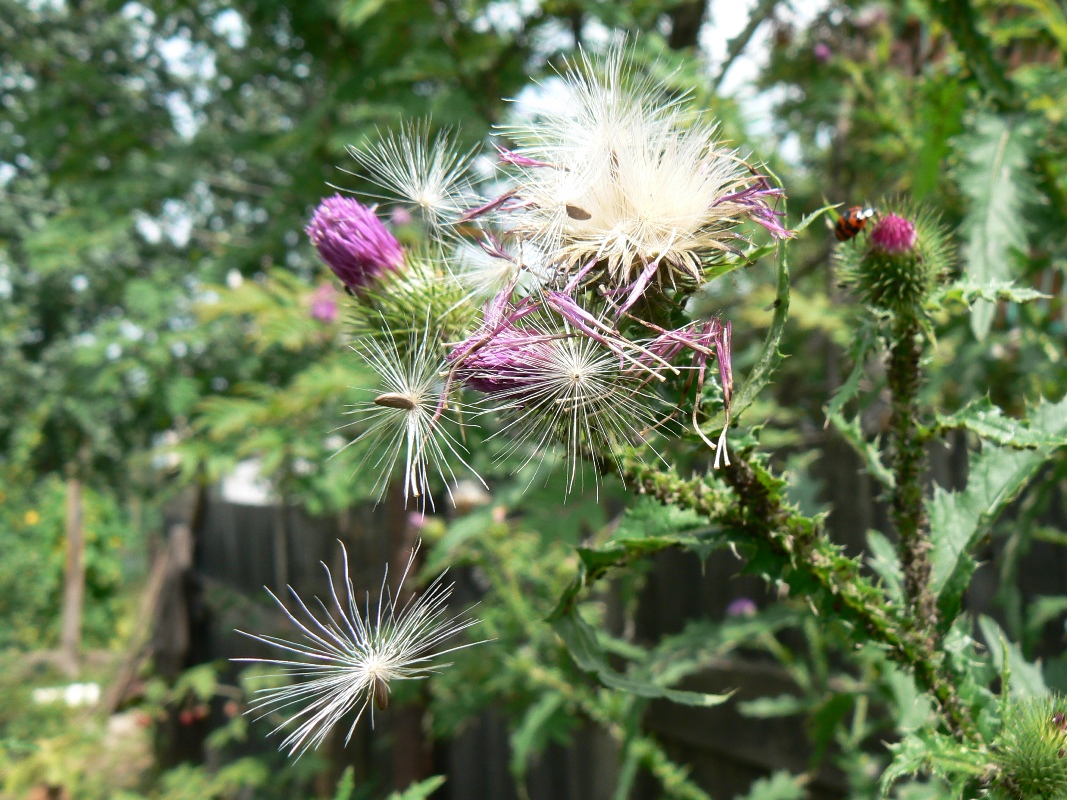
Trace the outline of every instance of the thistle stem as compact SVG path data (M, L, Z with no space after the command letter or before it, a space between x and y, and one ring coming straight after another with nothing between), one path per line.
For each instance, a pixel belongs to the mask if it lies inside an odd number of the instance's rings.
M885 645L890 657L912 671L918 684L933 695L951 732L961 739L976 737L974 726L955 689L954 677L925 639L887 605L881 591L860 572L858 562L843 556L839 547L828 540L816 521L803 516L784 505L770 488L777 479L764 469L737 456L731 465L717 472L731 488L713 486L700 477L687 480L636 461L628 462L623 477L641 494L647 494L664 503L693 510L718 522L738 537L738 544L749 543L777 561L777 573L812 604L814 611L843 620L858 643L870 639Z
M922 350L921 328L915 319L903 319L896 322L893 329L887 372L888 385L892 396L892 408L890 424L892 439L892 463L895 480L891 513L899 538L899 548L904 580L904 595L919 632L925 637L931 651L937 644L938 608L930 586L931 572L929 527L921 483L925 465L925 453L918 425L919 409L917 397L922 379L920 365Z

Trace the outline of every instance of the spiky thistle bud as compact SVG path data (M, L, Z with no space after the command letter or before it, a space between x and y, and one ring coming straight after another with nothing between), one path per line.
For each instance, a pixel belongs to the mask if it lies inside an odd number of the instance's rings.
M322 259L345 285L358 295L381 279L385 274L398 271L404 262L403 252L397 239L386 229L373 210L351 198L335 195L321 201L305 231Z
M883 210L865 232L839 245L837 257L842 277L857 288L865 302L877 309L890 312L899 317L917 318L922 316L924 305L933 289L949 269L949 252L945 235L932 214L896 203L896 208Z
M1067 796L1067 700L1059 695L1026 699L1012 704L1007 711L1002 729L992 747L993 757L997 770L994 782L1002 797L1018 800L1057 800Z

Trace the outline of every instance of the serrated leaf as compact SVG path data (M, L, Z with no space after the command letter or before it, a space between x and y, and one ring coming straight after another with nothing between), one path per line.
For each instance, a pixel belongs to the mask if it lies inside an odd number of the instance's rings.
M971 431L984 439L1000 445L1018 449L1031 449L1039 447L1055 447L1067 445L1067 435L1061 432L1033 429L1027 420L1020 420L1009 417L987 397L972 401L952 415L937 415L937 425L943 429L963 429Z
M389 795L387 800L425 800L446 782L446 776L434 776L410 786L402 792L395 792Z
M666 549L681 547L694 552L703 559L712 551L727 544L725 540L712 540L699 537L709 531L708 521L694 511L661 504L649 497L641 497L624 514L611 539L597 548L576 548L582 564L579 573L561 596L553 616L567 612L583 588L596 581L609 570Z
M782 359L779 346L788 316L790 291L790 275L786 247L780 247L779 251L774 309L770 326L754 365L734 398L732 411L734 419L738 419L767 384Z
M948 622L955 618L961 598L975 566L969 554L1001 511L1015 499L1057 448L1057 444L1043 444L1028 450L1014 450L988 445L970 462L968 487L959 493L936 489L929 506L932 545L931 560L932 565L931 588L937 596L943 619ZM1058 403L1043 402L1029 417L1029 429L1053 442L1061 442L1067 434L1067 396Z
M731 697L731 693L717 695L698 692L671 689L649 681L644 681L619 673L608 665L604 652L597 643L595 631L573 609L568 612L558 615L552 620L553 628L566 645L571 656L582 670L594 675L599 682L606 687L621 690L640 697L667 699L681 704L704 707L711 707L724 703Z
M947 286L936 295L935 302L939 304L953 301L969 305L981 300L992 302L1003 301L1017 303L1025 303L1040 299L1048 299L1050 296L1032 288L1016 286L1013 281L995 281L981 283L965 280Z
M983 615L978 617L978 624L990 653L995 667L1000 674L1007 678L1008 687L1012 696L1019 699L1032 696L1039 696L1048 693L1040 665L1027 661L1017 645L1009 641L997 623L989 617Z
M745 644L799 623L800 616L796 609L785 605L773 605L750 617L732 617L719 622L695 620L687 624L681 632L663 638L649 655L648 664L659 680L672 684L705 668L714 659L723 657Z
M881 459L881 451L878 445L878 440L871 441L867 439L863 432L861 422L858 417L847 421L841 413L830 412L828 416L829 421L842 437L865 462L868 473L875 478L887 489L895 488L895 478L891 470L885 466Z
M896 548L887 537L878 531L872 529L868 531L868 547L870 554L867 559L868 563L871 567L882 580L883 588L893 601L899 603L903 602L903 575Z
M624 541L677 535L683 531L707 528L707 520L691 509L683 509L673 505L665 505L648 496L638 497L636 502L626 510L610 541Z
M882 775L880 781L882 798L887 798L895 783L903 778L928 771L939 777L967 775L976 776L983 774L987 766L985 753L949 737L925 729L905 736L900 742L886 746L894 756L892 762Z
M1012 252L1025 249L1026 220L1023 214L1023 201L1026 191L1024 174L1028 158L1027 145L1031 138L1027 129L1002 116L985 114L977 117L969 133L957 140L957 148L962 158L959 173L959 186L969 200L969 208L961 226L965 247L965 264L968 281L978 286L1010 280ZM972 307L971 326L976 337L982 339L989 333L996 307L990 300L977 299Z

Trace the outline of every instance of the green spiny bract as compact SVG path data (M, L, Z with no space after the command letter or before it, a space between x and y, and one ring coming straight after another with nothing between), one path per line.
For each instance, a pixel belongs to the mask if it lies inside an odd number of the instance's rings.
M856 287L865 303L881 311L887 311L898 317L919 318L923 315L923 308L932 291L950 270L950 251L946 236L934 215L901 202L886 202L875 222L853 239L840 245L836 255L840 275L845 283Z
M994 763L997 769L994 786L1000 797L1012 800L1062 800L1067 797L1067 699L1060 696L1027 699L1013 704L1006 714L1003 727L992 747Z
M405 251L404 264L395 273L385 277L368 290L354 295L348 309L349 331L353 338L392 336L398 343L405 342L412 332L429 332L436 341L445 342L460 339L472 325L481 304L448 272L444 254L431 247L415 247ZM405 345L400 345L402 356Z

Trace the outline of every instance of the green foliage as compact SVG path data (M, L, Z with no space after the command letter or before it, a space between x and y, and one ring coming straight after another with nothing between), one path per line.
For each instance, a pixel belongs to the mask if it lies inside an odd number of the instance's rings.
M446 778L442 776L434 776L434 777L421 781L413 785L401 792L395 792L389 795L388 800L426 800L439 788L446 782Z
M67 487L57 476L48 476L28 485L18 473L10 470L0 477L0 549L5 555L0 561L0 648L37 649L54 647L58 643L60 606L65 562L65 507ZM90 647L110 646L121 640L127 624L125 599L122 595L128 555L137 534L126 511L110 495L87 488L83 494L86 547L86 603L84 613L84 635Z
M966 249L966 273L969 281L978 285L1009 281L1014 277L1012 261L1026 245L1027 220L1024 214L1024 202L1029 193L1025 171L1029 156L1028 146L1034 135L1026 125L998 116L983 114L976 117L957 145L964 158L959 169L960 188L969 200L969 210L961 226ZM985 338L992 325L995 307L988 300L980 299L973 304L971 325L976 337Z
M801 800L804 796L804 787L797 777L784 772L777 772L768 778L755 781L750 792L737 800Z
M1031 431L1046 442L1027 450L1014 450L987 444L970 464L968 486L962 492L948 492L938 488L930 502L932 589L938 596L944 620L954 620L963 593L976 566L970 554L1004 508L1021 493L1047 460L1062 446L1067 435L1067 397L1057 403L1044 402L1033 411L1029 420L1018 426L1016 436L1029 436Z

